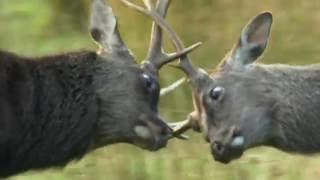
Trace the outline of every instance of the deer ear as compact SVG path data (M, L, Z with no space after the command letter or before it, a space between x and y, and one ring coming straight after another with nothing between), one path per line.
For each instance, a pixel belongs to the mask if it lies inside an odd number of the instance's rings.
M103 52L111 53L113 55L123 57L131 57L129 49L126 46L121 38L119 33L117 24L117 20L112 11L112 8L102 0L92 0L89 31L92 37L100 47ZM128 61L132 61L132 58L120 58Z
M248 64L252 63L257 60L257 59L264 51L267 45L270 33L272 22L272 14L269 12L265 12L258 15L251 20L249 22L244 28L241 33L240 39L233 49L227 63L233 67L244 66Z

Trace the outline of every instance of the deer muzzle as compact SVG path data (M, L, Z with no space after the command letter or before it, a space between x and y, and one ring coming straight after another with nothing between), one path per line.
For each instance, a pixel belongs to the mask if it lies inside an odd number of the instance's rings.
M244 151L245 139L237 129L237 128L233 127L226 131L220 132L218 133L220 134L216 134L210 138L210 144L211 152L215 160L224 163L228 163L232 160L238 158L242 155Z
M152 120L148 119L142 118L143 121L140 123L135 125L134 128L134 134L135 132L137 138L136 143L136 144L145 149L152 150L150 151L155 151L167 146L167 142L170 138L172 134L172 130L171 129L162 119L158 117L155 117L151 119Z

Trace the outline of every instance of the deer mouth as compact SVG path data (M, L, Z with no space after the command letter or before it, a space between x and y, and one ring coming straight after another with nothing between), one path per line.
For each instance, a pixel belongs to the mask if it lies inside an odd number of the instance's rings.
M146 140L142 140L140 139L134 142L134 144L143 149L151 151L157 151L161 149L166 147L167 146L168 138L166 139L159 139L159 140L155 138L154 139Z
M244 151L244 140L243 136L237 136L239 137L235 137L230 143L225 145L219 144L218 144L215 142L210 143L211 151L212 154L214 159L219 162L226 164L230 162L235 159L237 159L241 157Z
M165 148L167 145L168 139L164 139L160 140L154 141L156 142L152 144L148 149L148 150L152 151L156 151L162 148Z

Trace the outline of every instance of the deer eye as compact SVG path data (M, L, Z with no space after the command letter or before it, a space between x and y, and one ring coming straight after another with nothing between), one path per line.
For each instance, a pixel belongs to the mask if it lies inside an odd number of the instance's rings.
M212 99L215 100L219 100L221 97L223 93L224 89L223 87L219 86L216 87L212 89L211 88L210 94L209 94Z
M147 88L147 89L151 89L153 86L154 81L153 80L149 75L145 74L142 75L142 76L145 82L145 84Z

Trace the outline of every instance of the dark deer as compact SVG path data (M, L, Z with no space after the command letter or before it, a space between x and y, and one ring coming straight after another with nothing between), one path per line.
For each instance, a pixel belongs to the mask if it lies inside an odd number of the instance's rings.
M193 90L193 98L195 110L188 116L187 120L176 124L175 133L181 133L190 128L203 132L205 138L210 144L212 154L216 160L225 163L240 157L246 149L263 145L270 146L288 152L307 154L315 153L320 151L320 110L320 65L294 66L277 64L271 65L266 65L255 63L267 46L272 20L272 13L264 12L253 18L244 28L238 41L214 71L209 75L202 71L183 64L180 66L186 73ZM188 59L182 58L181 63L191 64Z
M116 143L129 143L153 151L165 147L169 138L173 137L172 131L158 114L158 103L160 90L158 70L164 65L192 51L199 43L175 53L167 54L162 51L162 29L154 23L149 51L143 64L137 64L130 52L123 42L118 31L117 22L110 7L101 0L93 0L91 9L90 26L90 34L100 48L98 52L84 51L37 58L22 57L9 52L0 51L0 112L1 116L0 123L0 177L4 177L31 169L45 168L55 166L63 166L71 160L80 158L88 152L100 147ZM168 6L168 1L164 0L157 3L157 10L161 12ZM154 9L147 0L146 7Z

